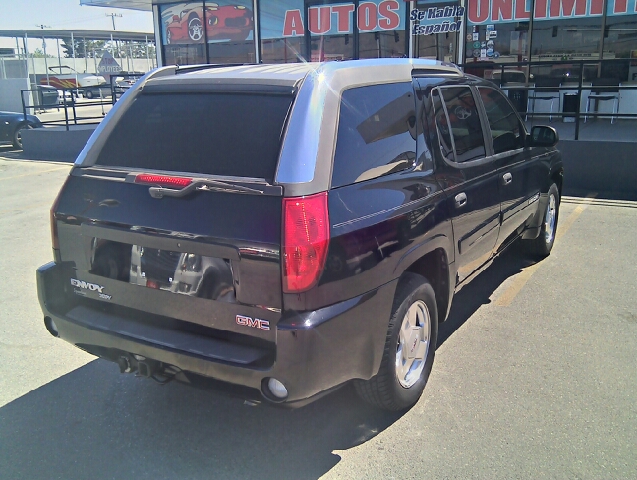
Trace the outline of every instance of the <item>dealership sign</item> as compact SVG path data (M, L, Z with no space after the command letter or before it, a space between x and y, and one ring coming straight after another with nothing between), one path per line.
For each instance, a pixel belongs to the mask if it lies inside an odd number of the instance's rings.
M308 31L314 35L328 35L353 33L354 15L356 26L360 32L369 32L393 30L404 28L402 11L404 7L396 0L383 0L379 2L368 1L360 2L357 9L353 3L314 6L308 8ZM285 11L282 37L296 37L305 35L305 26L303 13L302 9L291 9Z
M412 35L426 35L460 31L465 10L464 7L453 5L440 8L433 7L423 10L413 9L410 14L410 19L412 22Z
M468 22L473 25L486 23L490 24L529 20L531 16L532 0L468 0ZM533 18L538 21L571 18L601 16L603 12L604 0L535 0L534 14ZM637 0L608 0L607 15L621 15L637 13Z

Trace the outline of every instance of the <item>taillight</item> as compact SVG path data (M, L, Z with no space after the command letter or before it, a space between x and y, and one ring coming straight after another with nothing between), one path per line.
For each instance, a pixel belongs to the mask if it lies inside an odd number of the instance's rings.
M329 241L329 224L327 198L327 191L313 196L283 199L283 234L282 238L283 270L283 290L287 293L298 293L309 289L317 283L325 263Z
M191 178L161 175L147 174L140 174L135 177L135 183L150 184L158 186L170 187L177 188L184 188L191 184L193 180Z
M66 179L59 191L51 207L50 212L50 222L52 242L52 247L54 251L54 258L57 258L55 251L60 249L58 232L56 219L55 217L55 213L58 208L58 206L62 194L65 189L67 184L72 176L68 175Z

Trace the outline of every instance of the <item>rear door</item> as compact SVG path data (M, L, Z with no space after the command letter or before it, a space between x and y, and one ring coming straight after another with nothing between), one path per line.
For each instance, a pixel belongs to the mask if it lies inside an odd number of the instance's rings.
M123 114L97 157L89 164L74 168L60 198L55 215L59 238L61 260L74 266L73 278L69 279L72 293L81 297L94 308L108 308L132 318L148 314L207 327L218 333L234 332L273 341L281 307L281 278L280 253L282 189L272 184L279 152L282 131L293 97L291 91L245 92L173 92L146 88Z
M455 243L459 282L463 281L491 257L499 231L500 209L497 180L494 163L489 157L485 144L483 128L476 100L470 87L466 86L444 86L433 90L432 98L434 107L435 123L438 135L442 160L437 176L448 196L448 210L451 214Z

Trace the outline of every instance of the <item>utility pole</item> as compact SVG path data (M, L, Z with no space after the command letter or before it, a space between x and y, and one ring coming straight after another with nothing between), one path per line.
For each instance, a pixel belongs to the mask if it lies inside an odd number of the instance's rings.
M112 20L113 30L116 30L115 23L115 17L119 17L120 19L123 15L121 14L112 13L108 14L104 14L106 15L104 16L111 17Z
M45 67L46 77L47 81L47 85L50 85L49 74L47 57L46 48L46 44L44 34L42 37L42 44L43 52ZM38 27L42 30L46 28L50 28L52 27L46 25L41 24L35 26ZM59 52L59 45L58 47L58 54ZM34 72L34 77L35 75L35 70Z

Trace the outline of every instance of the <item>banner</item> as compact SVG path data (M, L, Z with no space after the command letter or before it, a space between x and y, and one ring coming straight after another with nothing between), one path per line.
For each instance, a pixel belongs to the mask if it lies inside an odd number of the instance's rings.
M253 40L254 23L251 0L215 0L215 2L196 2L162 5L160 7L162 37L164 45L202 44L207 37L208 43L219 42Z
M313 6L309 7L308 29L312 35L352 34L357 27L362 32L390 31L405 28L405 3L397 0L371 0L360 2L357 10L354 3L344 3ZM305 35L305 9L303 0L278 0L280 1L262 2L260 8L261 38L266 39L289 37L300 37Z
M532 4L531 0L468 0L468 21L469 25L508 23L512 22L527 21L531 18L531 12ZM534 21L597 17L603 14L604 0L535 0ZM624 15L637 13L637 0L608 0L607 15Z
M465 7L454 5L439 7L430 7L422 10L414 9L410 12L410 19L412 23L411 35L429 35L443 33L460 31L461 29L465 11Z

